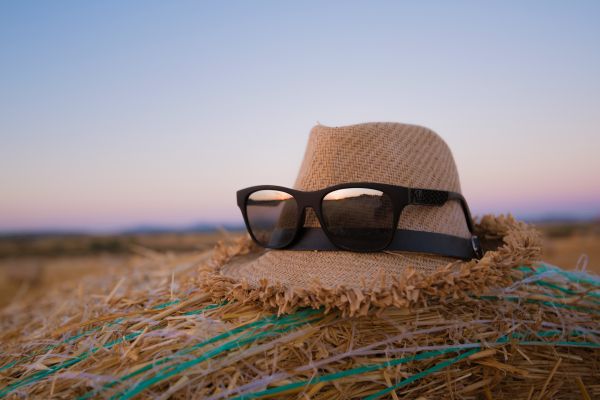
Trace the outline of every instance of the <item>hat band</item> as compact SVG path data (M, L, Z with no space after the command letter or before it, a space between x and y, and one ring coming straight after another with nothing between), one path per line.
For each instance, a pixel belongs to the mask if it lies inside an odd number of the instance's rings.
M476 235L469 238L464 238L440 233L397 229L392 241L386 250L391 251L400 251L424 253L463 259L467 260L475 258L482 258L483 252L479 240ZM328 239L324 231L320 228L303 228L303 233L299 239L282 250L310 250L333 251L340 251L340 249Z

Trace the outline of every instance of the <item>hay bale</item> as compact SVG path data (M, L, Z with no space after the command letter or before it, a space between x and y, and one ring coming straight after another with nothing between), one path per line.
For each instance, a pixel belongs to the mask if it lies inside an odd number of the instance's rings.
M335 309L299 308L282 315L256 301L223 300L214 294L225 287L208 290L200 272L224 256L220 250L178 257L153 254L141 257L118 273L86 278L75 284L68 284L20 304L12 304L1 312L0 397L13 398L206 398L210 399L295 398L332 399L354 398L543 399L600 398L600 278L582 273L567 272L545 264L510 267L508 283L460 298L450 292L404 308L388 307L366 315L350 317Z

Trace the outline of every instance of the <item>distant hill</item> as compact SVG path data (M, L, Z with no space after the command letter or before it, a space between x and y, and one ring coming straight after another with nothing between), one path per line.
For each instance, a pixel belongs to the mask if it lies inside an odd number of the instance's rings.
M600 223L600 215L593 216L587 215L559 214L547 214L543 215L533 216L519 218L529 223L538 224L562 224L585 223Z
M200 223L182 227L174 227L155 225L142 225L125 229L124 230L117 232L123 234L153 234L176 233L206 233L215 232L220 230L235 231L246 230L243 224L212 224Z
M181 227L176 227L164 225L154 225L150 224L134 226L122 229L117 229L103 232L99 232L91 230L63 229L17 230L19 231L0 231L0 238L37 238L53 236L57 236L66 237L70 236L105 235L137 235L156 234L179 233L183 234L216 232L221 230L232 231L241 231L245 230L245 226L240 223L236 224L232 223L218 224L199 223Z

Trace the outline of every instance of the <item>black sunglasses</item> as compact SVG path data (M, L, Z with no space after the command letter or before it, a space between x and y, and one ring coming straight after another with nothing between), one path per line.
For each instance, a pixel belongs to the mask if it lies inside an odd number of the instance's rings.
M343 250L365 252L389 250L421 252L466 259L482 257L481 245L473 232L473 224L467 202L460 193L436 190L410 188L385 184L360 182L336 185L321 190L306 192L278 186L267 185L251 187L237 191L237 202L242 212L247 229L254 241L262 247L273 249L308 250ZM407 205L443 206L448 201L458 201L462 207L468 228L472 235L470 239L439 233L396 229L401 213ZM306 208L313 208L322 229L304 227Z

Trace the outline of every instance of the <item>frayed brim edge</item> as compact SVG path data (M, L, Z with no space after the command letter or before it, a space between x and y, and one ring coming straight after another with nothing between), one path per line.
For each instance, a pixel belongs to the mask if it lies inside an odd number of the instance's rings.
M476 234L483 240L501 240L502 244L495 250L486 252L481 260L458 261L440 268L432 274L426 275L408 267L402 274L395 276L381 276L382 284L376 288L370 287L360 288L343 286L326 287L317 282L306 288L293 287L263 279L255 286L244 280L238 280L220 274L221 268L237 257L257 250L247 238L233 245L217 245L212 262L200 269L198 284L217 301L232 301L249 302L261 305L266 310L276 309L279 314L291 313L301 307L324 308L326 312L338 310L345 316L366 315L372 312L377 312L391 306L402 308L420 307L432 303L471 298L493 288L505 287L510 284L512 274L517 272L514 267L531 265L539 261L541 254L541 238L539 232L531 226L516 220L510 215L485 215L476 224Z

